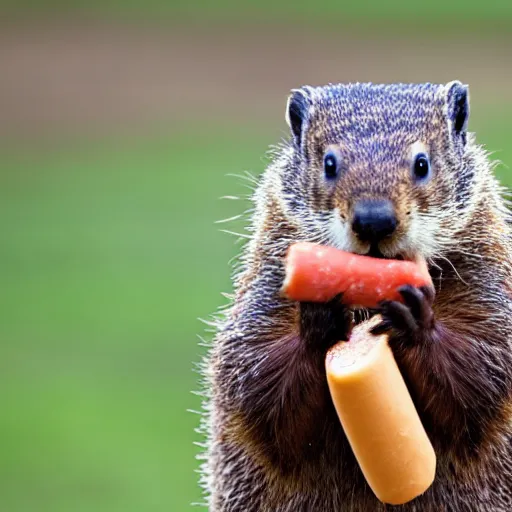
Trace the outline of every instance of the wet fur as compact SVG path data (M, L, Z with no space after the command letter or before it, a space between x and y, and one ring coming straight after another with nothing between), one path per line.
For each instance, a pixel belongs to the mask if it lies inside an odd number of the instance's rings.
M436 290L432 320L405 337L396 318L390 327L392 348L438 456L436 482L423 496L397 509L407 511L507 511L512 509L512 435L511 416L512 364L512 291L511 244L508 215L485 152L476 144L471 134L455 137L449 117L451 86L374 86L362 85L302 89L307 115L299 140L284 144L257 186L251 238L242 255L240 271L235 277L235 299L218 323L218 329L205 370L209 399L203 425L208 441L201 479L211 512L306 512L375 511L393 509L378 502L364 480L337 419L326 386L323 358L328 347L344 336L355 314L334 302L327 305L295 304L283 299L278 292L283 278L283 258L290 242L309 240L360 252L364 249L340 234L350 215L351 200L362 195L393 198L403 226L398 242L386 249L407 254L419 251L428 257ZM437 174L425 188L411 186L407 158L408 146L418 140L429 144ZM326 144L340 144L348 166L339 186L328 189L321 183L320 155Z

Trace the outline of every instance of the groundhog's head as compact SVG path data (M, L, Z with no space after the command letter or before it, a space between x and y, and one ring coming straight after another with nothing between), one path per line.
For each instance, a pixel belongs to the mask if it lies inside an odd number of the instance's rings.
M468 217L476 180L470 160L473 143L466 130L469 113L468 88L456 81L445 85L421 84L374 85L370 84L332 85L324 87L305 87L293 91L288 102L286 114L292 137L287 168L282 184L287 210L307 232L308 237L357 253L411 258L418 252L429 258L441 253L457 241L452 235L463 227Z

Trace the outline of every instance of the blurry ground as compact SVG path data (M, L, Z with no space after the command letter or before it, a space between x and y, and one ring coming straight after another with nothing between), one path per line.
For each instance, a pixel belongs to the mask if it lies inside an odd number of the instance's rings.
M322 84L331 81L447 81L457 78L471 85L472 101L479 106L511 100L512 67L510 61L512 38L498 33L486 39L476 40L471 32L450 34L419 31L383 33L381 29L368 33L342 26L336 31L303 26L269 25L236 27L199 25L171 26L69 21L63 20L1 27L0 36L0 67L3 78L0 83L0 137L59 138L65 135L133 133L162 122L178 130L180 123L220 118L241 122L253 119L258 122L282 119L287 90L305 83Z
M408 0L380 1L374 13L350 1L349 12L358 14L359 24L346 22L340 0L322 2L329 9L329 23L307 22L309 14L322 12L315 2L296 2L304 15L300 23L285 23L288 10L281 8L280 20L264 23L261 17L277 3L271 0L258 1L260 26L246 13L245 23L225 20L240 3L224 0L207 11L217 20L182 24L162 22L75 21L61 18L4 23L0 28L0 384L3 393L0 420L0 508L9 512L98 512L183 511L200 498L195 470L197 416L185 411L200 408L200 399L189 392L200 387L192 366L204 352L197 337L205 328L196 318L207 316L225 301L219 293L230 289L228 261L241 249L235 238L221 233L213 220L230 217L246 209L244 201L219 201L219 196L248 194L243 182L226 175L263 171L267 146L286 133L284 110L288 90L299 85L341 81L446 81L457 78L470 84L472 107L470 127L503 164L512 163L511 41L508 1L494 11L468 0L414 4ZM419 7L430 14L430 26L388 23L398 13L416 14ZM464 29L435 25L448 11L454 19L471 12L475 23ZM505 185L512 183L506 164L497 169ZM493 21L482 36L478 22L481 17ZM240 231L237 223L224 227ZM384 12L388 22L379 22Z

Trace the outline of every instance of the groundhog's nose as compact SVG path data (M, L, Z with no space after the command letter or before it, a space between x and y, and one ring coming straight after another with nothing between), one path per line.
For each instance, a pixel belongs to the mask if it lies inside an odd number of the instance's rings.
M377 243L394 232L397 225L397 220L392 203L388 200L359 200L355 205L353 217L352 228L354 232L362 242Z

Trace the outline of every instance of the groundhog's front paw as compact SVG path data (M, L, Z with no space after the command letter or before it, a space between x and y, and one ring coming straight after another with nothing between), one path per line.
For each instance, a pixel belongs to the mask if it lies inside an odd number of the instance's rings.
M341 301L341 296L337 296L327 303L301 302L299 307L300 309L300 336L308 346L318 348L323 351L327 349L340 340L347 340L351 323L351 313Z
M414 344L421 340L424 335L429 333L434 328L435 322L434 313L432 307L434 296L433 290L429 287L416 288L408 285L400 288L399 291L405 303L394 301L385 301L380 304L379 311L383 318L382 322L371 330L373 334L389 333L391 342L397 341L403 344L408 345Z

